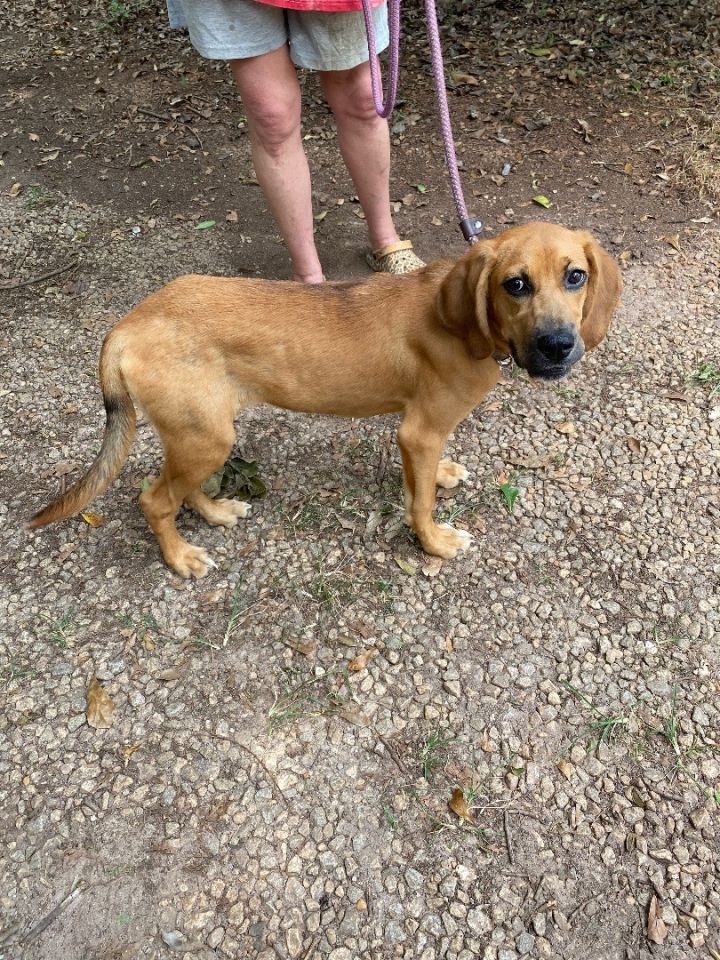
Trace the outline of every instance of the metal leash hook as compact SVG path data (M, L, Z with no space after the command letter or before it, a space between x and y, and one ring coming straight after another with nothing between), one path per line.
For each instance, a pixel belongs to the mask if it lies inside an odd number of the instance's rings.
M430 47L436 94L436 101L440 122L450 183L462 233L465 240L471 244L476 242L483 229L481 220L469 216L465 202L457 160L448 105L442 54L435 0L425 0L426 25ZM390 45L388 91L384 100L377 55L375 34L370 0L361 0L367 33L372 91L376 112L383 118L389 117L395 105L397 95L399 71L400 0L388 0Z

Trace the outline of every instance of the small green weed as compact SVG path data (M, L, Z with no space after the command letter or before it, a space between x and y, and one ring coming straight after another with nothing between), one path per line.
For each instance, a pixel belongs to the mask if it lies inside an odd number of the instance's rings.
M107 7L107 13L105 21L102 25L106 28L116 28L126 24L135 18L147 8L147 0L116 0L109 0Z
M711 388L709 396L711 398L720 391L720 369L712 362L704 363L690 374L687 379L689 383L696 384L710 384Z
M51 621L49 617L45 616L45 619L49 621L49 626L47 634L47 638L54 644L60 648L65 648L71 638L71 635L76 628L75 619L75 612L73 608L69 608L57 621Z
M568 681L560 680L561 684L586 706L591 710L595 718L570 744L568 749L581 740L589 739L591 743L590 750L596 749L602 744L610 741L622 730L627 728L628 720L622 713L616 714L605 714L600 710L583 694Z
M443 765L447 760L446 748L452 742L450 738L445 737L441 732L437 730L430 734L428 738L422 747L420 756L421 762L421 769L423 778L428 781L432 779L437 768Z
M268 711L269 734L273 734L284 724L308 716L327 716L340 713L348 700L339 695L346 679L337 669L329 670L320 676L298 679L300 672L294 668L289 668L282 682L282 692L277 695L273 704Z
M519 482L521 478L519 473L514 472L508 476L503 470L494 481L500 493L508 513L512 514L515 504L520 492L520 487Z
M397 815L390 806L386 804L383 807L383 812L387 826L393 831L397 829L399 822Z
M56 194L37 185L30 187L25 201L25 205L28 210L32 210L47 206L51 206L57 203L59 198Z

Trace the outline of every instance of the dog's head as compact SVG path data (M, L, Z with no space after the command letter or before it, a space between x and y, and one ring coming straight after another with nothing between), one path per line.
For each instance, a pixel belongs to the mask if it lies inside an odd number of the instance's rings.
M535 378L554 380L564 377L585 352L597 346L605 335L622 290L621 273L616 263L587 232L570 230L554 224L533 223L508 230L497 237L477 243L450 271L440 287L437 302L438 315L443 326L455 335L465 340L472 355L478 358L488 357L498 350L511 353L516 363Z

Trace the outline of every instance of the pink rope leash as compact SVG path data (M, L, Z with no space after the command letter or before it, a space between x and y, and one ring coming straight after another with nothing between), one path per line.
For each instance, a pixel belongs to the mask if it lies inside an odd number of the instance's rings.
M439 116L450 183L462 233L467 242L475 243L482 230L482 222L478 219L469 217L464 197L458 166L447 98L444 69L435 0L425 0L426 23L434 77L437 109ZM395 105L397 95L399 71L400 0L388 0L389 29L390 39L388 88L387 95L384 100L377 56L375 35L370 0L362 0L363 11L367 33L373 98L377 114L384 118L389 117Z

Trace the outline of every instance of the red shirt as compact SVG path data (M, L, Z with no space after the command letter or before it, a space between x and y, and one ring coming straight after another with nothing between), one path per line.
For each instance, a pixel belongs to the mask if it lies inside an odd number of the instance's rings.
M273 6L299 11L330 12L349 12L362 10L362 0L255 0L258 2ZM386 0L370 0L371 7L379 6Z

